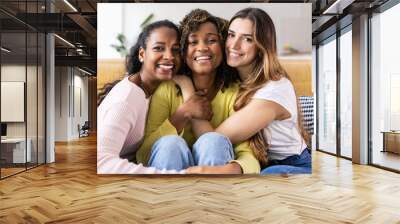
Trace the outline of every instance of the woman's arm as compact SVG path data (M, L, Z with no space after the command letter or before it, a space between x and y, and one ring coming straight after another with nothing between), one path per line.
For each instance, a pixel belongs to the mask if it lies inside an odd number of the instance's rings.
M122 159L119 155L124 143L131 128L136 122L137 117L135 111L131 110L127 103L119 103L98 114L104 115L99 119L98 126L99 124L97 146L97 174L141 174L164 173L178 173L175 171L159 170L152 168L145 167L141 164L137 164L130 162L126 159Z
M185 102L193 95L195 94L195 89L192 80L188 77L184 75L175 75L173 79L174 82L180 87L184 101Z
M196 95L195 89L192 81L189 77L182 75L175 75L173 79L176 84L180 87L184 101L185 102L189 100L192 97ZM198 126L200 130L196 130L195 128L191 131L193 131L196 138L200 137L201 135L202 134L206 132L213 131L214 129L209 123L208 121L204 120L198 120L200 121L205 121L200 123L203 124ZM198 119L191 119L193 120L197 120Z
M187 122L193 117L203 117L208 118L212 116L212 112L210 108L209 103L200 98L196 97L180 105L175 112L172 103L179 100L176 95L176 90L174 85L168 85L170 84L161 86L155 92L152 97L149 108L145 131L144 141L137 152L136 157L137 161L146 165L149 159L152 146L159 138L168 135L177 135L181 134Z
M216 131L226 136L234 143L242 142L246 140L263 128L267 126L274 120L286 115L286 116L290 117L289 112L280 105L272 101L256 99L252 99L250 103L227 119L215 130L208 121L197 119L192 119L193 132L197 138L207 132ZM179 75L174 77L174 81L180 86L184 99L188 99L195 94L193 83L187 76Z
M252 99L248 105L233 114L224 121L215 131L222 134L226 136L230 139L233 144L244 141L248 139L259 131L267 126L274 120L282 120L290 117L290 113L283 107L277 103L268 100L258 99ZM193 129L195 129L197 136L209 131L213 131L212 127L208 122L200 120L192 120Z
M181 132L186 124L186 123L192 119L199 119L210 120L212 117L211 103L207 100L207 98L197 95L192 95L188 100L178 107L177 111L169 118L169 120L173 126L177 129L178 132Z

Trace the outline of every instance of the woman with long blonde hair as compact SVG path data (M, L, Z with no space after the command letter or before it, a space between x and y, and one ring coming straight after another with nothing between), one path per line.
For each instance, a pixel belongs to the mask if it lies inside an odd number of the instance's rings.
M278 60L276 42L276 31L272 20L266 12L257 8L246 8L236 13L230 21L226 46L227 64L237 69L242 81L235 104L235 113L214 130L206 120L192 120L193 129L198 136L206 132L215 131L228 137L234 143L249 139L253 153L263 166L262 174L311 173L311 155L306 143L307 136L302 126L297 99L292 82ZM179 83L182 87L185 98L193 93L193 89L186 80ZM188 168L186 173L199 173L205 168L201 167Z

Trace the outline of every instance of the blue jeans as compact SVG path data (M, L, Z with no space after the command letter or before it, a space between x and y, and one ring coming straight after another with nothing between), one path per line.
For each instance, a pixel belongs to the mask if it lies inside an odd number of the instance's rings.
M272 160L270 161L270 165L261 171L261 174L311 174L312 168L311 170L312 158L309 149L305 148L303 151L300 155L294 155L286 158L282 160Z
M174 169L179 171L195 165L202 166L202 165L213 166L224 165L228 163L229 161L234 159L234 154L232 144L228 138L220 134L213 132L202 134L195 143L191 151L186 142L182 137L175 135L170 135L162 137L153 144L151 153L148 165L160 169L166 169L170 170Z

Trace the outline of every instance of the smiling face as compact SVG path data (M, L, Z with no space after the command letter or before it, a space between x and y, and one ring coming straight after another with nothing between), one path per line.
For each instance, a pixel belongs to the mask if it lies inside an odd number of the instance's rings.
M209 75L216 72L217 67L221 64L223 56L222 52L222 48L220 42L220 38L218 33L217 28L212 22L207 22L200 25L197 31L189 34L188 39L188 44L185 56L186 63L191 70L194 75Z
M249 71L252 66L252 64L255 60L257 53L257 48L254 36L254 29L253 22L248 19L236 18L238 19L233 20L229 27L228 36L226 42L226 46L227 64L240 70L245 70Z
M151 74L152 79L162 81L166 80L170 80L179 68L180 66L180 48L177 34L175 30L167 27L159 27L161 28L154 29L148 37L146 43L146 49L140 47L139 54L139 58L143 63L142 68L142 72L147 75Z

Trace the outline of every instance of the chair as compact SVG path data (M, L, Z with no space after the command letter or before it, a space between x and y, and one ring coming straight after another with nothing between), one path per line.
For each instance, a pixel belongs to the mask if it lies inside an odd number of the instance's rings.
M85 121L84 126L83 124L80 128L80 125L78 125L79 137L79 138L82 137L87 137L89 134L90 125L89 121Z
M303 116L303 125L305 129L308 133L309 135L313 135L314 133L314 100L312 96L301 96L299 97L298 97L300 105L300 110Z

